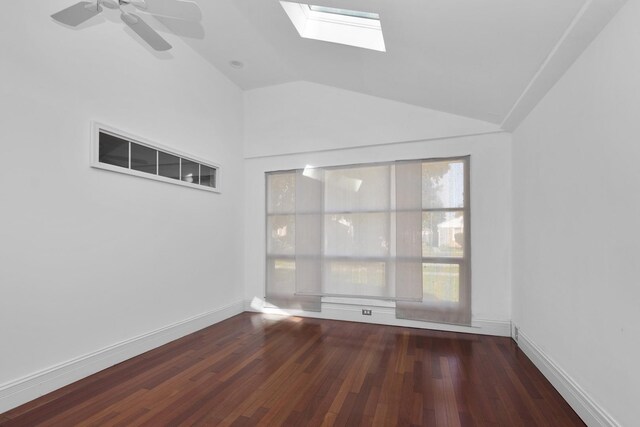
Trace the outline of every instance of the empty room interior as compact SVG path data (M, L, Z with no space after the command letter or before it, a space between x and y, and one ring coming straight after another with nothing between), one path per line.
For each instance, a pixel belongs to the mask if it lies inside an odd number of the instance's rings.
M640 426L640 224L640 0L291 0L31 0L2 2L0 48L0 203L0 426L162 426L166 425L287 426Z

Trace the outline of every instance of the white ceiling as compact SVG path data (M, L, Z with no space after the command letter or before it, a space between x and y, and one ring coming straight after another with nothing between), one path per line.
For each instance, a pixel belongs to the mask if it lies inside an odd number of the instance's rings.
M178 34L186 35L186 41L241 88L250 89L299 80L309 81L495 123L507 128L530 110L617 11L625 0L314 0L314 4L380 13L387 51L379 52L301 38L277 0L199 0L203 15L202 28L182 30L170 22L164 23ZM232 60L242 61L245 65L243 69L233 69L228 62Z

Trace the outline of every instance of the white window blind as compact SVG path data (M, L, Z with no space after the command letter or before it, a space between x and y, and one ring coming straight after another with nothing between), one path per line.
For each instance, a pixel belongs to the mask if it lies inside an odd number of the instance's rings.
M421 249L422 285L423 296L421 302L405 302L399 301L396 305L396 317L416 320L467 325L471 325L470 229L469 190L469 157L464 158L427 160L422 162L419 175L421 182ZM413 183L417 178L413 175L410 179Z
M267 174L267 301L283 307L319 310L321 296L395 300L399 317L467 324L470 320L470 305L468 301L468 247L465 243L468 227L465 185L467 173L467 159L448 159L437 161L408 161L378 164L305 169ZM469 311L468 316L443 317L440 311Z

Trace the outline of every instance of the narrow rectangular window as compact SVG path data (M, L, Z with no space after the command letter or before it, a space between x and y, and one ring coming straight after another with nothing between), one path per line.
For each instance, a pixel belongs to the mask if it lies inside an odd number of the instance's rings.
M104 125L93 123L92 155L91 163L92 167L189 187L212 192L220 192L220 167L210 162L166 148L138 137L134 137Z

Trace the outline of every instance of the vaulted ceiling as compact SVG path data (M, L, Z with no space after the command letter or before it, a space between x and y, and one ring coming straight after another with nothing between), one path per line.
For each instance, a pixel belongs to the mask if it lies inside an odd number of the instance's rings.
M301 38L277 0L198 0L203 20L195 25L185 25L180 20L159 19L163 25L179 36L241 88L246 90L295 81L308 81L490 122L510 131L530 111L618 10L625 0L312 0L312 4L379 13L386 45L386 53ZM245 65L240 70L231 66L230 61L240 61ZM145 0L149 2L181 2L186 0Z
M289 20L278 0L200 0L203 17L204 38L187 41L199 52L244 90L297 80L310 81L478 119L511 127L532 107L597 34L624 2L619 0L314 0L314 4L380 13L387 51L379 52L301 38ZM244 62L244 69L233 69L228 63L233 60Z

